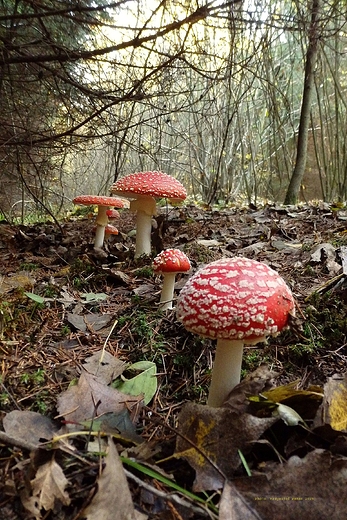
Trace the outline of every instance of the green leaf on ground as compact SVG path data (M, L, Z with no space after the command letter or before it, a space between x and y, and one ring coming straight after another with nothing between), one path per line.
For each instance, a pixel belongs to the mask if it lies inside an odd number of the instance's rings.
M103 301L107 299L107 294L103 293L94 293L90 292L92 293L83 293L81 294L81 298L84 298L86 302L90 303L92 302Z
M123 375L121 379L117 379L113 382L112 386L123 393L126 394L137 396L141 394L144 396L144 402L146 406L149 403L155 394L157 389L156 367L155 363L148 361L141 361L130 365L126 370L130 372L140 371L140 373L130 379L126 379Z
M41 296L31 292L25 292L24 294L29 298L36 302L37 303L41 304L45 302L45 298Z

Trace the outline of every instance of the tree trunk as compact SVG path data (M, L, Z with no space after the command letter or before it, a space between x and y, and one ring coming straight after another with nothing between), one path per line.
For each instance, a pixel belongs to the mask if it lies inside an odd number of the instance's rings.
M284 204L295 204L298 199L301 184L305 171L307 155L307 148L312 98L314 86L314 72L317 59L319 35L319 20L320 4L321 0L313 0L312 5L311 20L309 30L309 34L308 45L306 54L305 73L303 95L298 135L296 160L294 170L285 197Z

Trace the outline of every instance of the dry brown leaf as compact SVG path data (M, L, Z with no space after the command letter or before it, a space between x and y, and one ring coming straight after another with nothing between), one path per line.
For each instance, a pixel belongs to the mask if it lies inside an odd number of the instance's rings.
M247 413L243 413L225 408L214 408L192 403L185 403L179 416L178 432L183 435L177 435L176 455L185 458L196 471L196 478L194 485L194 491L213 490L222 488L226 478L232 478L235 471L241 463L238 450L247 453L251 448L250 442L259 438L266 429L276 422L277 418L258 418Z
M27 441L38 446L43 441L52 439L58 429L52 421L47 417L35 412L14 410L5 415L3 422L3 426L6 433L16 439Z
M329 378L324 387L324 395L323 402L314 422L314 426L317 427L329 424L334 431L347 432L347 374L342 375L337 374Z
M58 396L57 407L59 414L63 416L67 421L71 421L77 423L91 419L96 416L109 412L120 412L125 409L132 409L139 406L142 400L142 396L135 397L124 394L108 386L101 382L94 376L83 370L77 385L73 386Z
M266 474L257 475L247 478L234 479L233 483L251 507L255 509L262 519L289 520L297 520L303 518L307 520L345 520L347 516L347 488L346 484L347 464L347 457L334 457L330 452L320 449L316 449L303 458L292 456L286 464L272 466L266 469ZM235 520L243 520L243 516L235 518Z
M84 361L83 366L87 372L93 375L98 377L99 380L104 382L105 384L109 384L120 375L122 374L128 364L115 357L106 351L100 350Z
M20 271L17 273L13 273L10 275L5 277L0 275L0 294L7 293L14 289L21 288L32 288L35 283L35 279L31 275L24 271Z
M28 497L21 496L24 507L34 515L36 519L41 519L41 510L49 511L54 509L56 502L58 501L64 505L70 505L70 499L68 493L64 490L68 484L68 481L65 476L61 467L60 467L53 458L52 460L43 465L38 468L35 478L31 482L32 496Z
M87 520L108 520L112 518L119 520L137 520L138 518L133 503L132 498L122 464L113 441L109 439L108 453L105 459L106 463L101 475L97 481L98 489L91 502L83 512L83 517Z
M219 505L219 520L263 520L260 516L238 491L230 481L227 481L224 487Z

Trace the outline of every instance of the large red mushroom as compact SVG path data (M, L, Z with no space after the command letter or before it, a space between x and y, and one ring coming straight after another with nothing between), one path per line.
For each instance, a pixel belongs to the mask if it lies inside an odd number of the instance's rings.
M185 253L178 249L171 248L163 251L154 258L153 263L153 269L154 273L163 275L163 282L160 300L160 310L172 309L172 304L174 292L175 278L177 273L184 273L189 271L191 267L190 261Z
M105 233L105 228L108 224L108 220L107 211L111 208L120 208L124 207L124 203L121 199L114 197L103 196L87 195L82 195L74 198L73 201L74 204L91 206L92 205L96 205L98 208L96 223L96 229L94 243L94 248L100 248L103 246Z
M278 273L265 264L254 260L241 257L221 259L211 263L196 272L188 281L181 291L177 303L177 316L186 329L199 335L217 340L215 359L207 404L213 407L221 406L230 392L240 381L243 348L245 344L257 344L265 341L268 336L277 334L288 325L289 316L294 314L295 304L291 291Z
M111 192L117 195L130 199L130 210L137 213L135 258L145 255L151 255L151 237L152 217L156 215L156 198L168 198L174 200L184 200L187 194L185 189L181 183L173 177L160 171L148 171L146 172L139 172L128 175L116 181L111 188Z

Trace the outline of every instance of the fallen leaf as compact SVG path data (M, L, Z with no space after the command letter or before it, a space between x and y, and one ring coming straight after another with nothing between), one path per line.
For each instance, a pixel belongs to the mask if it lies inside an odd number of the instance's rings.
M98 489L91 502L83 512L82 515L86 520L108 520L112 518L119 520L135 520L139 518L136 514L128 484L121 461L113 441L109 439L108 453L105 459L105 466L97 482ZM142 518L147 518L143 514Z
M110 270L110 274L115 280L120 281L125 284L128 285L130 284L132 280L131 277L122 271L112 268Z
M45 298L41 296L31 292L24 292L24 293L28 298L32 300L36 303L41 304L43 304L46 300Z
M14 410L6 414L3 420L4 431L9 435L17 439L22 439L38 446L42 442L52 439L58 429L54 423L47 417L35 412Z
M100 350L84 361L83 366L87 372L97 377L101 381L108 385L115 379L122 374L127 365L124 361L122 361L104 350Z
M103 301L107 299L107 294L103 293L95 293L89 292L91 293L81 293L81 298L85 299L86 303L92 303L100 301Z
M245 499L233 484L229 481L227 481L224 487L219 505L219 520L263 520L256 511Z
M88 431L98 431L117 436L127 441L129 441L137 445L143 443L143 438L136 433L136 429L130 418L128 410L125 409L118 413L110 412L101 415L89 421L84 421L80 424Z
M82 315L74 313L67 313L67 321L71 324L77 329L85 333L89 329L94 331L98 331L107 326L113 318L113 316L109 314L100 314L94 313Z
M262 394L269 400L275 402L283 402L288 400L292 398L299 398L308 399L313 401L321 402L323 395L323 388L316 386L312 386L306 389L295 389L299 381L295 381L288 384L275 387L269 390L263 391Z
M347 432L347 374L341 375L337 374L328 379L328 380L324 387L324 397L322 405L314 421L314 426L317 427L329 424L333 430L344 432Z
M17 273L15 273L8 276L0 276L0 294L3 294L9 292L14 289L21 288L33 287L35 283L35 279L26 272L24 271L20 271Z
M347 516L347 488L346 484L347 464L347 457L334 457L330 452L320 449L316 449L302 458L295 455L289 459L287 463L266 468L266 474L258 474L251 477L234 479L233 483L250 506L255 509L262 519L291 520L297 520L303 518L307 520L344 520ZM243 520L243 516L235 518L235 520Z
M77 385L72 386L58 396L57 407L59 414L63 416L66 420L78 423L91 419L97 415L109 412L120 412L125 409L132 409L140 406L142 400L142 396L134 397L124 394L100 381L94 376L83 370L80 377Z
M125 379L124 377L121 379L115 380L112 386L122 392L126 394L137 396L138 395L143 394L144 398L144 404L147 405L151 400L155 394L157 389L156 367L155 363L148 361L139 361L127 367L127 371L131 372L134 371L140 371L139 374L130 379Z
M239 455L239 450L246 454L251 448L251 441L258 439L268 428L278 420L277 418L260 418L244 413L226 408L213 408L193 403L186 403L182 408L178 420L178 433L176 447L175 457L184 457L196 472L196 478L194 484L194 491L213 490L222 488L226 478L232 478L236 470L241 463Z
M65 476L62 469L53 458L52 460L39 467L34 478L31 482L32 495L29 497L24 497L22 494L22 502L24 507L34 514L37 519L41 517L41 510L43 509L47 512L55 509L56 500L64 505L70 505L70 499L68 493L64 490L68 484L68 481Z
M336 248L332 244L328 243L323 243L316 246L316 247L311 255L311 261L315 263L324 263L330 275L333 276L341 271L341 265L336 262Z
M286 425L291 426L296 426L300 424L306 426L305 422L299 414L292 408L286 405L284 405L280 403L276 403L277 407L276 412L275 410L274 415L278 415L283 421Z
M284 252L293 253L293 251L297 251L299 252L302 248L302 243L294 242L290 242L277 239L273 239L272 241L271 239L271 246L276 249L279 250L283 250Z
M340 256L342 263L343 273L346 277L347 273L347 246L340 246L339 251L339 258Z

